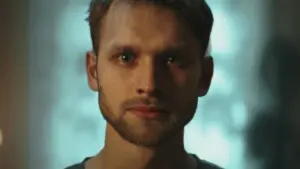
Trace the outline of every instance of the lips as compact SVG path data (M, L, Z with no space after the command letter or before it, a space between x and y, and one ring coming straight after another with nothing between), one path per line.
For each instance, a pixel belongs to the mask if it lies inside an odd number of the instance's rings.
M160 116L168 114L167 113L167 111L161 108L156 107L142 106L139 106L131 108L128 110L139 117L144 118L156 118Z

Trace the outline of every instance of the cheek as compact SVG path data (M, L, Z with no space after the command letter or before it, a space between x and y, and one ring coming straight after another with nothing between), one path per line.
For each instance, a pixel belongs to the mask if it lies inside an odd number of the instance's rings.
M177 99L173 101L177 102L175 103L178 107L176 108L179 110L186 111L186 109L189 109L192 103L196 102L197 98L198 100L199 82L199 75L198 75L192 70L190 71L182 72L182 71L175 74L173 74L174 79L174 83L175 83L177 87L171 92L171 96L176 96L172 98Z
M172 72L173 74L173 78L176 84L180 87L180 86L184 86L187 82L188 77L186 73L182 71L174 71Z
M189 70L172 70L172 74L173 80L179 90L185 90L183 91L190 90L196 90L199 83L199 75L195 72L198 70L191 69Z
M124 95L128 94L129 88L130 86L131 88L133 84L135 84L134 78L131 77L133 76L129 76L129 74L115 68L111 67L108 68L106 68L103 72L102 70L100 84L101 85L104 87L109 88L113 91L110 91L118 95Z
M124 79L120 77L120 76L117 72L112 70L112 69L107 68L107 69L98 71L100 72L99 75L100 75L99 79L99 85L101 86L102 90L103 100L109 107L112 112L110 112L116 114L120 111L120 107L121 103L127 98L125 98L126 94L126 88L124 84Z

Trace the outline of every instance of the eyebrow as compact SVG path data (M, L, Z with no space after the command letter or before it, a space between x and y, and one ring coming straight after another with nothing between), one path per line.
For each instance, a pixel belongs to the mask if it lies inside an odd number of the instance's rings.
M124 45L118 44L114 44L110 46L109 47L109 53L114 53L126 51L131 51L129 50L136 52L140 51L139 50L139 47L134 45Z
M117 43L109 45L108 50L109 53L116 53L126 51L132 51L138 53L141 51L139 46L138 45L134 45L130 44L131 45L124 43ZM169 46L164 47L166 48L159 49L156 51L153 52L156 53L173 53L178 52L185 48L187 46L183 43L179 44L176 44Z

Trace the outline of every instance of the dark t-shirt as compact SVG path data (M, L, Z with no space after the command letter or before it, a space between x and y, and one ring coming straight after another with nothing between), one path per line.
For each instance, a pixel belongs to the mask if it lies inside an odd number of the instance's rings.
M197 169L221 169L221 168L213 164L203 160L199 159L196 155L192 155L197 161L198 162L198 166ZM90 159L91 158L86 158L82 163L76 164L72 166L65 168L68 169L85 169L85 165L84 167L86 161Z

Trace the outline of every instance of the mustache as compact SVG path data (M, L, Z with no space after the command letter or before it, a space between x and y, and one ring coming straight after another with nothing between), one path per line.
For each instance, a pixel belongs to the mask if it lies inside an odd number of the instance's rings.
M134 98L124 101L121 105L122 110L125 111L125 110L140 106L145 106L152 107L160 109L164 109L164 110L166 109L165 106L162 101L159 100L155 98L142 98L138 97L140 98Z

